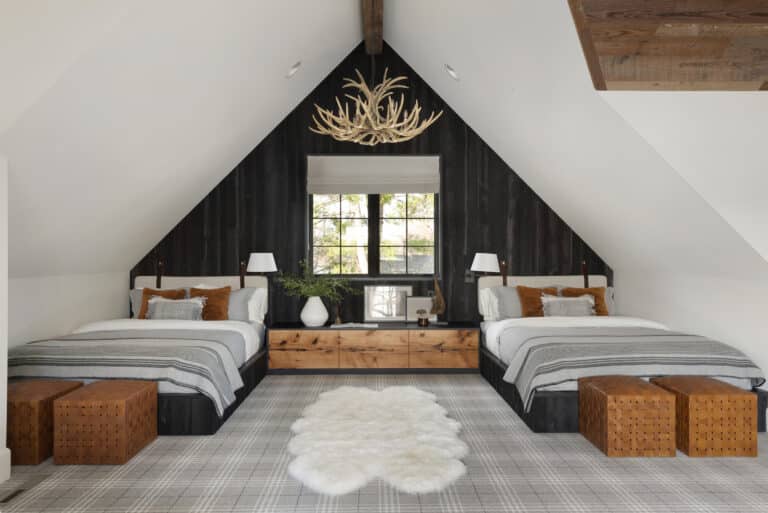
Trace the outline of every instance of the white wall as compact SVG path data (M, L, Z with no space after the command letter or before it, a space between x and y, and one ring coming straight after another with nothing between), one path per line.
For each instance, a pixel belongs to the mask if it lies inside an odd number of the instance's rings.
M0 154L0 483L10 478L10 452L5 446L6 442L7 390L7 360L8 338L8 201L7 160Z
M766 314L768 310L768 274L740 277L722 277L715 273L704 274L640 272L617 270L615 274L617 307L621 314L650 318L664 323L674 329L706 336L729 344L741 350L766 372L768 372L768 331L765 324Z
M679 174L748 242L768 261L768 204L765 200L765 192L768 188L768 177L764 141L768 126L768 96L763 92L702 92L692 93L607 91L601 95Z
M10 278L9 283L9 293L13 300L10 304L9 319L9 343L11 347L34 340L69 333L78 326L87 322L128 316L128 305L129 273L126 272L56 276L43 276L28 278Z

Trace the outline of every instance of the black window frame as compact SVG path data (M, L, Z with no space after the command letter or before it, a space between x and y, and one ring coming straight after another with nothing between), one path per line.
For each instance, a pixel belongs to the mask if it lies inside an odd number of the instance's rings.
M442 268L441 235L442 227L440 203L440 193L434 193L433 218L407 217L407 204L406 205L406 218L385 218L389 219L402 219L406 221L406 245L393 247L403 247L405 251L406 271L407 265L407 219L432 219L434 224L434 243L433 247L434 255L434 272L427 274L381 274L380 269L380 241L381 221L380 194L367 194L368 216L368 274L322 274L322 276L337 277L353 280L368 281L407 281L430 280L435 276L440 277ZM314 211L313 194L307 194L308 227L307 262L314 270ZM339 247L347 247L342 245L340 240ZM396 194L410 194L404 192Z

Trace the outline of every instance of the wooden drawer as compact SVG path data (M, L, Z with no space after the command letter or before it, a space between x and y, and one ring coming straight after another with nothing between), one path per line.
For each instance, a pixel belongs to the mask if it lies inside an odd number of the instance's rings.
M410 330L409 335L409 367L414 368L478 368L478 357L479 333L475 330Z
M408 330L359 330L349 331L345 330L339 332L340 348L340 368L408 368Z
M275 369L339 368L339 332L330 330L270 330L269 335L269 367Z

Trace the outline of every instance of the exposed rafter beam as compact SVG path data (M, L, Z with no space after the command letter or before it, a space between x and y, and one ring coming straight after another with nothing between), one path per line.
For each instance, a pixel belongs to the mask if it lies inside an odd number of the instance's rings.
M663 23L719 23L764 24L768 23L768 2L763 0L599 0L583 0L584 10L589 21L599 21L603 20L636 22Z
M592 80L595 90L605 90L607 89L601 66L589 25L586 18L582 2L582 0L568 0L569 4L586 61Z
M381 54L383 47L383 0L361 0L365 46L367 54L372 55Z

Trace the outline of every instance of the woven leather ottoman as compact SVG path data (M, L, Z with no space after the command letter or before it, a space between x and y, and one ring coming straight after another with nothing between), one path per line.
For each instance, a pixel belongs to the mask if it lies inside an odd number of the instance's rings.
M641 457L675 456L675 395L639 378L627 376L599 376L579 379L579 432L608 456L613 457Z
M50 457L53 451L53 437L54 427L53 404L55 399L82 386L81 382L75 381L53 380L27 380L8 384L7 414L8 418L7 443L11 453L11 460L13 465L36 465Z
M703 457L714 456L757 456L757 396L753 393L712 378L693 376L670 376L652 379L653 383L668 390L676 395L677 434L676 438L677 448L689 456Z
M54 401L54 463L59 464L122 464L126 462L157 437L157 383L147 381L105 380L90 384Z

